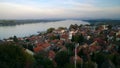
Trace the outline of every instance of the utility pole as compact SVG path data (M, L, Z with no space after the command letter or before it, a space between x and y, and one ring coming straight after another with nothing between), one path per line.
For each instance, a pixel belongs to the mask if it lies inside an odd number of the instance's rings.
M76 44L75 45L75 58L74 62L75 64L75 68L77 68L76 65L77 67L76 63L77 55L77 51L76 53L77 49L78 45L79 47L79 43L78 43Z

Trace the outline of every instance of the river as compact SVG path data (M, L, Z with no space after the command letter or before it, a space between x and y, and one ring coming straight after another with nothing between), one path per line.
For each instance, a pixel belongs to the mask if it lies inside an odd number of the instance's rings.
M49 28L51 27L55 28L62 27L67 27L67 28L72 24L79 24L77 25L84 24L90 24L88 22L77 20L64 20L64 21L50 22L44 23L46 22L35 23L25 24L13 26L0 26L0 38L1 40L7 38L15 36L14 35L18 37L22 37L29 36L35 34L37 34L37 32L44 31L45 31Z

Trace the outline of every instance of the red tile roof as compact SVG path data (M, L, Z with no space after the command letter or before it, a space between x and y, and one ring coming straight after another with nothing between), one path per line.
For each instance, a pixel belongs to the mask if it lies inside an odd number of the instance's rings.
M92 52L96 51L96 46L91 46L90 45L89 50Z
M101 48L101 46L90 46L89 49L92 53L93 52L97 50L100 50Z
M59 41L56 39L51 41L53 43L57 43Z
M33 49L35 53L37 53L45 48L41 47L43 46L39 46Z
M105 42L100 38L95 38L94 41L98 41L97 42L102 44L103 43Z
M81 58L78 56L77 55L76 62L81 62L82 60L82 58ZM70 60L73 64L75 60L75 56L72 56Z
M40 51L45 49L47 47L51 45L48 43L40 43L36 44L38 46L34 48L34 52L36 52L36 53Z
M43 46L41 47L45 48L51 45L49 43L45 43L41 45Z
M49 58L54 59L55 57L55 52L51 50L50 49L48 56Z
M62 36L61 34L61 38L67 39L68 37L68 35L67 34L63 34Z

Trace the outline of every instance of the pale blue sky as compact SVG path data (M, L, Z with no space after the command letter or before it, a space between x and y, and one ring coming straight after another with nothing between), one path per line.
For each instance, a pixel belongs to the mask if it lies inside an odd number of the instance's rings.
M35 19L52 18L77 18L84 19L88 18L95 19L95 18L100 19L104 18L111 19L120 19L120 0L0 0L0 19Z

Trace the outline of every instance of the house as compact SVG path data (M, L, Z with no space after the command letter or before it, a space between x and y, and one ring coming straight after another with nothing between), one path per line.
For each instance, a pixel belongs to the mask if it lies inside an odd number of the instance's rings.
M13 39L5 39L6 42L13 42Z
M35 53L38 53L43 50L46 51L50 50L50 44L48 43L40 43L36 44L36 47L34 48L33 49Z
M68 35L69 34L65 33L61 35L60 40L63 40L64 41L68 39Z
M46 48L51 45L48 43L44 43L41 45L43 48Z
M120 34L116 36L116 41L120 41Z
M51 40L51 44L55 44L60 40L56 39L55 40Z
M39 53L41 51L45 49L41 46L38 46L34 48L33 49L35 53Z
M43 50L48 51L49 51L51 46L50 45L49 43L46 43L41 46L46 49Z
M102 25L103 29L103 30L107 30L108 29L108 25Z
M48 58L51 60L53 60L55 57L55 52L52 50L50 50L48 54Z
M92 53L93 52L101 50L101 46L99 46L97 41L93 42L91 45L90 43L89 49Z
M64 46L59 47L62 48L58 51L60 52L61 51L67 51L67 48Z
M74 64L75 60L76 57L76 61L77 63L81 63L83 60L81 57L77 56L75 56L77 57L73 56L70 58L70 62Z
M104 45L105 43L105 41L100 37L96 38L93 40L97 42L95 43L98 43L100 45Z
M119 30L116 34L116 41L120 41L120 32Z

